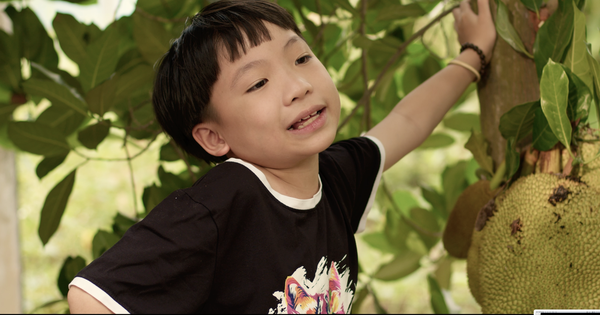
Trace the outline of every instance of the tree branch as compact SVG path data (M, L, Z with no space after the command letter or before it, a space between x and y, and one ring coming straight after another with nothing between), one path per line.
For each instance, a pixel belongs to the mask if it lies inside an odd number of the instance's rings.
M363 93L363 95L360 100L356 103L355 107L347 117L343 121L338 127L337 131L339 131L350 119L356 112L359 107L367 103L368 100L373 92L378 86L385 74L389 69L393 65L406 49L408 45L421 36L432 26L444 17L450 13L455 8L459 5L455 5L440 14L429 23L418 31L412 35L412 36L399 46L396 52L388 61L381 71L371 87Z

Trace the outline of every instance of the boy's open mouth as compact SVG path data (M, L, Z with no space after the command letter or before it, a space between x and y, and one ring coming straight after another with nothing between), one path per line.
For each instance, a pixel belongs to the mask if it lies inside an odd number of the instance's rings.
M298 130L302 129L307 126L319 117L323 109L316 111L307 116L302 118L289 127L288 130Z

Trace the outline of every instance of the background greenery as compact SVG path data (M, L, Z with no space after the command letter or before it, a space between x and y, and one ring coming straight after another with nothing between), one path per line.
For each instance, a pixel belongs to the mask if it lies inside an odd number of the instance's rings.
M76 14L60 13L41 23L54 1L12 1L5 11L13 22L13 34L0 31L0 143L18 151L21 236L24 270L24 304L26 312L61 312L66 310L65 286L79 269L113 244L130 224L144 216L156 203L173 190L193 183L210 166L183 155L162 135L153 119L149 99L153 64L168 48L169 40L179 34L187 17L193 15L207 1L141 0L135 6L119 2L107 13L108 22L99 28ZM467 289L464 260L450 259L439 240L449 212L461 191L469 184L478 180L475 172L480 167L464 146L472 130L480 130L478 101L472 85L425 143L385 173L366 232L357 236L362 270L354 308L355 312L408 312L412 313L481 312ZM382 119L401 98L456 56L459 48L452 28L453 18L446 14L457 2L451 1L373 0L369 1L327 0L304 1L278 0L279 4L293 13L311 47L329 70L340 91L343 108L338 140L358 135ZM585 8L593 57L598 57L598 2L589 1ZM65 5L86 10L96 5L93 0Z

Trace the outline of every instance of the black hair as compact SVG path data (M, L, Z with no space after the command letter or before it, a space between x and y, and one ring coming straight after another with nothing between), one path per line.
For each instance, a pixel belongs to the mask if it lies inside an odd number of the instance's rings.
M205 121L215 121L219 119L213 109L209 106L212 88L218 77L220 70L218 62L220 53L226 52L231 63L241 57L240 48L245 55L248 43L252 48L272 39L264 23L266 21L287 30L292 30L302 38L301 33L292 17L287 11L276 4L265 0L224 0L209 4L193 17L189 26L185 28L179 38L174 40L168 52L160 59L153 90L152 101L157 120L165 132L186 152L209 163L217 163L226 160L225 156L218 157L209 154L196 142L192 135L193 126Z

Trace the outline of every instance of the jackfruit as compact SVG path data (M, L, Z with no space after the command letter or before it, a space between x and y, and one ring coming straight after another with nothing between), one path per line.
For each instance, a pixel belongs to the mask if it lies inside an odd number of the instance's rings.
M467 260L467 272L471 291L484 313L530 313L537 309L600 309L600 191L598 180L600 163L580 167L581 178L542 173L534 174L519 178L511 187L495 200L496 212L490 217L481 231L474 230ZM582 152L589 150L582 146ZM588 159L587 153L582 153Z
M485 180L480 180L467 187L458 198L449 216L442 238L443 244L448 253L452 256L463 259L467 258L467 254L471 243L471 238L476 219L480 210L489 200L493 198L495 192L491 192L489 181Z

